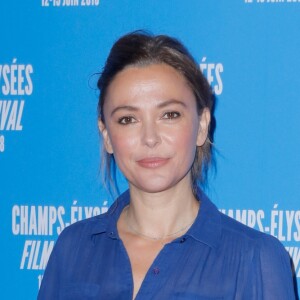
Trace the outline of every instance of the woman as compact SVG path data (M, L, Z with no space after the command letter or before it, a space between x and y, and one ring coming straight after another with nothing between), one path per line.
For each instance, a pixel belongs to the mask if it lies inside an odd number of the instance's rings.
M39 294L39 299L216 299L294 299L291 269L288 255L280 243L274 238L249 228L220 213L199 188L204 179L211 155L209 131L213 99L209 86L192 57L178 41L166 36L152 36L138 32L121 37L113 46L97 85L101 91L98 108L99 126L106 154L108 176L111 180L110 169L115 161L128 181L129 190L118 198L107 213L72 225L65 229L58 240L47 267Z

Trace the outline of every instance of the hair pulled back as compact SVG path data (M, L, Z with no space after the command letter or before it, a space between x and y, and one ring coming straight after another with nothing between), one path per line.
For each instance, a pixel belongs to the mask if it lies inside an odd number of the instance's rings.
M199 69L199 67L189 52L177 39L164 35L153 35L140 31L136 31L125 35L116 41L111 50L97 84L100 91L98 106L98 119L105 123L105 118L103 112L107 90L110 84L118 73L127 67L131 66L138 67L143 67L154 64L165 64L171 66L183 76L193 92L196 100L198 114L201 115L204 108L211 111L214 104L211 89L206 79ZM205 182L208 169L211 159L212 146L209 134L203 146L197 148L195 158L191 170L193 190L197 189L197 184L202 184ZM103 168L105 164L105 180L109 187L116 182L115 173L116 168L113 154L109 154L104 150L102 160Z

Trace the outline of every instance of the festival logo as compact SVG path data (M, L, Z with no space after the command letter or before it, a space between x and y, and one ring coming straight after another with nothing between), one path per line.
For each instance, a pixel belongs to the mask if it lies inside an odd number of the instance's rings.
M293 4L297 3L300 4L300 0L242 0L245 2L243 3L250 4L284 4L282 3L287 4Z
M64 228L78 221L104 213L108 210L108 201L104 201L101 207L99 206L80 206L77 200L74 200L71 206L60 205L56 206L50 205L13 205L11 218L12 222L12 234L15 236L19 236L24 241L23 248L20 252L20 270L30 270L37 271L38 287L40 286L45 268L55 244L57 238Z
M272 211L268 211L261 209L257 210L249 209L220 209L221 212L252 228L253 228L271 235L277 238L285 247L293 261L295 273L298 278L300 278L300 249L299 245L300 239L300 210L289 210L279 209L279 204L274 204Z
M215 95L218 96L222 94L223 90L223 83L222 78L221 76L224 70L223 64L221 63L217 63L207 62L207 58L203 57L200 64L200 68L203 74L207 79L207 80L211 87Z
M7 63L0 64L0 156L6 149L5 132L17 131L18 132L23 130L22 118L25 105L25 99L32 95L33 91L33 85L32 76L34 71L32 65L30 64L17 63L17 58L14 57L11 64Z
M84 7L99 6L100 2L100 0L41 0L41 6L44 7Z

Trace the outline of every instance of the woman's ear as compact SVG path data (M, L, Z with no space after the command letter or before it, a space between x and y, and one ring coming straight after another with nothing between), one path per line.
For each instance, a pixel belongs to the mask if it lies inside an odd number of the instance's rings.
M205 142L207 138L211 116L210 112L208 108L204 108L202 113L200 117L199 115L199 127L197 139L197 146L202 146Z
M103 139L104 145L106 150L109 154L113 154L113 151L111 143L107 129L104 123L100 120L98 122L98 127L100 132L101 132Z

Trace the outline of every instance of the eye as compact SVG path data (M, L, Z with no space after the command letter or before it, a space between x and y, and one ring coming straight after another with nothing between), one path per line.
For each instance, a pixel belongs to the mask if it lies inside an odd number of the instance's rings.
M119 124L125 125L129 124L134 123L136 122L134 118L130 116L125 116L118 119L118 121Z
M175 111L170 111L172 112L167 112L163 115L163 119L171 119L169 120L175 119L180 117L180 113Z

